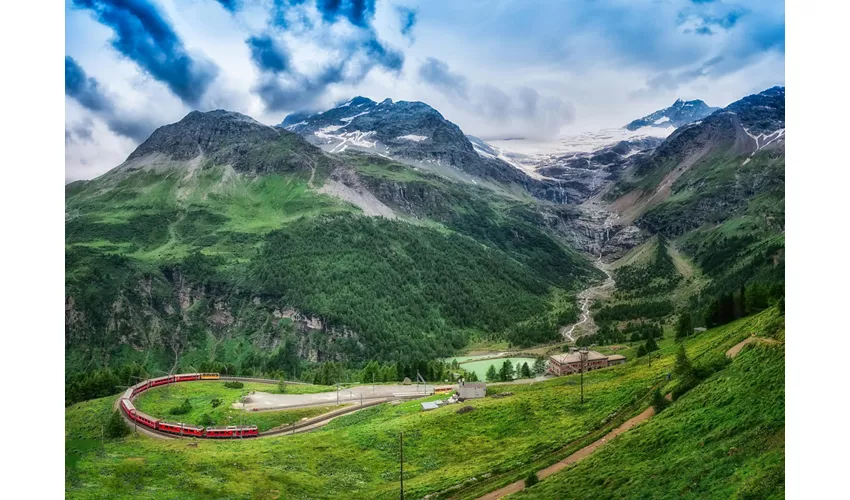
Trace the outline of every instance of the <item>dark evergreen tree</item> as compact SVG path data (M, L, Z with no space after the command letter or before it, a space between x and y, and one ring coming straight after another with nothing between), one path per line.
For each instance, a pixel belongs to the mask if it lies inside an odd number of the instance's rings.
M694 377L694 369L685 349L684 344L680 344L677 353L673 370L673 373L682 380L688 380Z
M693 326L691 314L688 312L682 312L679 316L676 328L675 339L682 339L692 335L693 331Z
M545 371L546 366L546 362L541 358L537 358L534 363L533 371L535 375L542 375Z
M504 361L498 375L501 381L509 381L513 380L516 374L515 370L511 361L509 359Z
M113 412L104 429L106 437L111 438L120 438L129 434L130 430L119 410L113 411Z
M663 396L659 389L656 389L653 393L651 405L654 409L656 414L660 413L662 411L669 405L669 401Z
M655 351L659 349L659 348L654 338L650 338L646 341L645 346L645 351L646 353L650 353Z

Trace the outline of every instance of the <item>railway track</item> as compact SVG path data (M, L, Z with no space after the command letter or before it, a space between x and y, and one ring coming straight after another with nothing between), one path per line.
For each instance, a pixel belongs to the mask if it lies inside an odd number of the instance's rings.
M359 403L348 403L343 407L324 414L288 425L279 426L259 433L255 436L232 437L225 440L253 439L308 432L322 427L335 418L394 400L422 397L416 394L389 397L367 398ZM120 411L125 423L136 431L153 438L172 440L187 439L197 439L199 436L187 435L183 436L163 431L141 424L129 417L127 413L121 410L121 401L126 398L126 393L118 397L113 405L113 409ZM279 380L245 377L221 377L216 380L263 383L273 385L279 384ZM284 410L290 408L309 406L316 406L312 405L299 405L269 409L264 411L275 410ZM286 382L294 384L310 385L302 382ZM128 398L132 402L138 395L134 395ZM201 437L201 439L215 439L207 437Z

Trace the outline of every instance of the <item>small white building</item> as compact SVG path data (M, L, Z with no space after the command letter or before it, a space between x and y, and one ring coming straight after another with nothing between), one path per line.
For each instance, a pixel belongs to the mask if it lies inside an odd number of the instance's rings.
M460 400L483 398L486 396L486 383L482 382L461 382L458 386L458 395Z

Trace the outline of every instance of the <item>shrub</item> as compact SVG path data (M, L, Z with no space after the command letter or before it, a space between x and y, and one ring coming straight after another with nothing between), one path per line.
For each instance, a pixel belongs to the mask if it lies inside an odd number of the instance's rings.
M222 400L219 398L213 398L211 401L211 405L214 409L222 404Z
M174 415L183 415L189 413L192 409L192 405L187 397L179 406L174 407L169 410L169 414Z
M660 390L656 389L653 394L651 404L657 414L664 410L670 403L662 394Z
M213 419L209 415L205 413L199 418L198 423L199 425L204 426L204 427L213 425L214 423Z
M535 472L531 472L527 477L525 480L525 487L530 487L538 483L539 479L536 473Z
M106 426L105 431L106 436L110 438L120 438L129 434L130 430L119 411L115 410L112 414Z
M223 383L226 388L236 389L240 389L244 387L244 383L237 381L230 381Z
M698 381L693 377L681 380L672 391L672 397L674 401L679 399L683 395L698 384Z

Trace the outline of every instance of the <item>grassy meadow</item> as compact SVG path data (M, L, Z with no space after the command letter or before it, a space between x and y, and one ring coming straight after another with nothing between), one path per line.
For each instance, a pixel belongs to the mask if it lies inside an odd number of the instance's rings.
M258 425L260 432L282 425L287 425L304 418L308 418L332 411L335 407L315 407L287 410L256 412L248 412L232 408L232 404L240 401L241 397L253 392L279 393L277 385L257 383L244 383L244 387L240 389L227 388L222 381L213 382L199 381L157 387L144 392L136 399L135 405L142 411L158 418L172 422L182 422L194 425L203 425L202 415L207 415L212 422L205 425L221 426L232 425ZM302 394L333 391L334 387L293 384L287 384L286 392L292 394ZM170 415L169 410L182 404L187 398L190 402L192 408L188 413L179 415ZM218 399L218 406L213 401Z
M185 442L168 442L140 436L110 441L100 448L97 420L108 417L112 397L73 405L66 410L66 445L69 456L65 489L69 498L222 498L393 498L397 497L399 432L405 434L405 490L410 499L450 489L475 478L493 488L514 480L516 474L527 474L524 468L553 462L558 450L593 431L602 428L620 408L634 414L646 405L632 408L635 401L646 397L653 385L666 383L666 373L671 370L677 345L671 340L661 341L661 355L649 365L646 358L585 375L585 405L579 403L579 377L563 377L536 384L491 388L490 395L509 391L513 395L467 402L475 410L458 415L458 404L423 413L418 401L370 408L332 421L329 425L312 433L240 442L200 442L196 449ZM696 363L703 356L720 356L730 347L776 319L774 309L701 334L686 341L688 353ZM465 498L464 487L451 493ZM682 404L692 397L693 391L682 398ZM679 402L666 411L673 413Z

